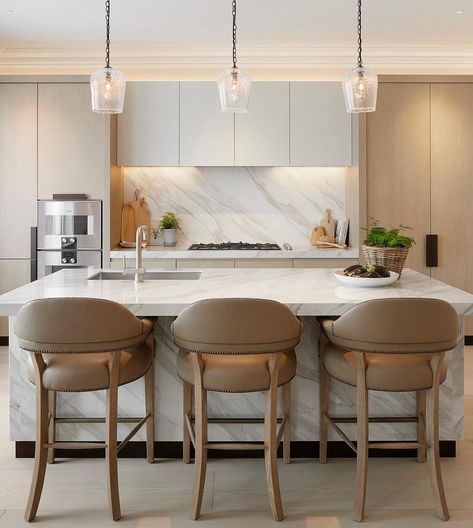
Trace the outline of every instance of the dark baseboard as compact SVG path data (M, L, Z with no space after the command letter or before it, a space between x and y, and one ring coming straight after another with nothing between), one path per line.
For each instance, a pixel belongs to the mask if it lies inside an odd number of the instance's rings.
M7 336L0 336L0 346L8 346L9 344L9 337Z
M473 344L473 336L471 335L466 336L464 338L464 342L465 346L472 346Z
M291 457L296 458L317 458L319 454L319 442L312 441L293 441L291 445ZM155 442L155 457L160 458L182 458L182 442L174 441L164 442ZM62 450L58 449L56 453L58 458L104 458L104 451L95 449ZM210 450L208 454L209 458L263 458L263 451L234 451ZM417 453L415 449L402 450L390 449L384 450L374 449L370 451L370 458L393 458L416 457ZM146 458L146 444L142 441L128 443L120 453L120 458ZM354 458L356 454L343 442L335 441L328 444L328 457L333 458ZM35 441L16 441L15 446L15 458L34 458ZM456 457L456 441L440 441L440 456L445 457ZM282 446L280 446L278 457L282 457Z

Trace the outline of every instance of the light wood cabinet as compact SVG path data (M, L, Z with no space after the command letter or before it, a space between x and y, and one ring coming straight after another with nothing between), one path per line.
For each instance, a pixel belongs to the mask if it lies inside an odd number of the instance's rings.
M221 111L218 89L216 82L186 82L180 84L180 166L234 166L234 113L226 113Z
M47 83L38 85L38 199L51 199L54 193L85 193L90 199L103 199L106 193L109 193L107 176L110 165L110 117L95 113L91 111L90 88L88 83Z
M341 268L343 269L351 265L358 263L358 259L293 259L293 268Z
M118 116L118 165L129 166L179 166L179 82L128 82L127 86L124 110L123 114Z
M35 84L0 84L0 259L30 259L30 228L37 225L36 211L37 183L36 165L37 149L37 88Z
M433 84L431 89L432 111L432 125L431 212L431 232L438 235L438 267L431 268L433 277L473 293L473 244L473 209L471 204L473 195L473 83L440 83ZM466 326L466 334L473 335L473 322L469 316Z
M290 165L295 166L347 166L352 164L352 142L351 115L346 112L341 83L337 82L291 82L290 87Z
M264 258L260 259L235 259L235 268L293 268L293 263L292 259L271 259Z
M234 259L177 259L176 264L177 268L187 269L228 268L234 268Z
M242 114L235 114L235 166L289 166L289 82L258 82L251 85L249 109L248 113Z
M425 247L425 235L430 232L430 83L381 83L379 86L377 111L367 115L367 167L366 198L367 222L371 218L377 219L382 225L388 227L402 224L412 227L416 243L410 251L406 265L423 273L431 272L426 266Z
M157 259L143 258L142 263L144 268L149 270L154 269L176 269L176 259ZM123 269L123 259L112 258L110 262L110 268L115 270L119 270ZM126 258L126 264L127 268L135 268L135 256L131 256Z
M30 282L30 260L0 260L0 295ZM0 317L0 336L8 336L8 317Z

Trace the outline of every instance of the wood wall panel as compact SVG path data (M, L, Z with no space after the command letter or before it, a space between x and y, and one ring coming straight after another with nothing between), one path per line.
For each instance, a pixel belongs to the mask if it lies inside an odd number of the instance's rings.
M402 224L412 227L416 244L411 251L406 265L424 273L429 273L429 269L425 265L425 235L430 232L430 83L380 83L379 90L377 111L367 115L367 193L367 221L371 216L387 227Z

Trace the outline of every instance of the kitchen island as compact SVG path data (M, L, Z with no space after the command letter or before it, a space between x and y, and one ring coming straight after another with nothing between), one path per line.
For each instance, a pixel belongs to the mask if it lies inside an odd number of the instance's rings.
M385 288L357 288L342 286L336 280L331 269L290 269L208 269L194 275L192 280L147 280L137 285L130 280L88 280L97 270L88 269L63 270L0 296L0 314L10 317L10 438L15 441L34 441L35 391L26 378L25 365L27 354L18 347L13 330L15 316L21 306L33 299L56 297L92 297L113 300L125 306L137 315L155 318L155 333L157 341L156 378L156 437L158 441L178 442L182 439L181 384L175 369L177 353L170 331L171 322L186 306L200 299L220 297L245 297L274 299L287 305L304 322L304 332L297 350L298 367L294 387L293 441L318 441L318 347L319 327L316 316L338 316L358 303L373 298L425 297L442 299L450 303L458 313L463 334L463 320L465 315L473 313L473 295L411 270L405 270L399 281ZM441 440L454 441L463 437L463 338L455 349L449 353L449 375L441 390ZM264 396L259 393L235 395L211 393L209 397L209 416L257 417L264 413ZM58 415L103 417L105 403L103 392L89 393L60 393L58 400ZM372 392L370 396L370 412L374 415L397 416L415 412L415 393ZM210 430L210 440L218 439L222 441L261 439L262 427L258 424L213 424ZM89 440L103 439L103 426L95 423L63 423L58 426L58 440ZM120 389L118 413L122 416L139 416L143 408L140 380ZM331 397L332 413L339 416L354 416L355 389L334 381ZM393 424L375 424L370 428L372 440L412 440L415 436L415 424ZM128 426L121 424L119 434L123 438L129 430ZM349 436L354 438L355 429L353 425L346 427Z

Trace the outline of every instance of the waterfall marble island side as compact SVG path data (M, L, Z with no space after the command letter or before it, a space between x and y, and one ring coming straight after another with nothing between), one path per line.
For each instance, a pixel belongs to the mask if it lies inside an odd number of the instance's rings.
M87 280L94 270L63 270L0 296L0 315L10 316L10 438L15 441L34 441L35 390L26 377L26 353L18 347L13 330L15 316L21 306L33 299L56 297L92 297L109 299L121 303L138 316L155 317L155 333L157 341L156 376L156 437L158 441L178 441L182 440L181 384L175 369L177 353L170 331L171 321L185 307L199 299L221 297L254 297L274 299L287 305L304 323L304 332L297 350L298 368L294 386L293 441L318 441L318 347L319 327L316 316L340 315L359 302L374 298L424 297L444 299L457 310L462 328L464 316L473 313L473 295L411 270L405 270L400 280L390 287L369 289L343 287L335 280L332 269L250 269L204 269L198 280L168 280L148 281L135 285L133 281L117 280ZM461 440L463 433L463 339L449 354L449 375L441 390L441 440ZM213 417L229 416L246 417L262 416L264 409L264 397L260 393L233 395L210 393L209 398L209 415ZM103 417L105 401L103 392L89 393L60 393L58 401L58 416L89 417ZM370 412L374 415L397 416L415 412L415 394L372 392L370 396ZM261 440L262 428L258 424L211 425L210 440ZM62 440L97 440L103 438L103 426L99 424L65 424L58 425L58 437ZM141 380L120 389L119 412L121 416L138 416L143 408ZM373 424L370 437L375 440L411 440L415 438L415 424ZM354 415L355 393L353 388L334 381L331 404L334 415L347 416ZM130 429L121 424L119 434L123 438ZM346 428L350 437L354 437L354 425Z

